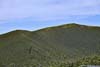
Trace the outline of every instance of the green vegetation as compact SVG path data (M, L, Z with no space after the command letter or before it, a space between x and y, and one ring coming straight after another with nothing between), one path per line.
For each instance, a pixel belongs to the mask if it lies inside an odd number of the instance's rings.
M96 55L98 56L90 56L79 59L75 62L73 64L71 63L68 64L72 65L70 64L74 65L71 67L78 67L82 65L86 65L84 66L89 65L100 65L100 56Z
M98 27L94 27L82 25L76 24L67 24L69 25L64 25L53 27L47 28L32 32L33 31L18 30L10 32L6 34L0 35L0 67L15 67L13 66L20 67L55 67L76 67L82 64L94 64L96 61L96 64L100 65L99 63L100 57L100 28ZM95 55L96 57L93 56ZM2 45L4 46L1 46Z
M91 56L89 57L85 57L78 61L77 63L81 65L100 65L100 56Z

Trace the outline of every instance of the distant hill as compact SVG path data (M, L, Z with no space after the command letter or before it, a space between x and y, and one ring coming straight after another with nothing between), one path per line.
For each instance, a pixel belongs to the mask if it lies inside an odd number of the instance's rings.
M6 67L4 66L10 67L16 65L18 67L25 67L23 66L29 67L33 66L34 67L64 67L63 64L68 64L66 63L74 62L79 59L84 57L98 55L99 57L100 53L100 27L91 26L81 25L73 23L71 24L67 24L59 26L51 27L35 31L17 30L1 35L0 36L0 67Z

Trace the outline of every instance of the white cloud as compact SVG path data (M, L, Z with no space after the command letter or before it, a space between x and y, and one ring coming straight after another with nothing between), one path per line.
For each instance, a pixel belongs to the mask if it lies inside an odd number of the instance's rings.
M93 15L99 15L100 13L100 0L0 0L0 20L18 19L30 17L34 18L36 20L45 20L60 19L66 19L68 17L78 15L88 16Z

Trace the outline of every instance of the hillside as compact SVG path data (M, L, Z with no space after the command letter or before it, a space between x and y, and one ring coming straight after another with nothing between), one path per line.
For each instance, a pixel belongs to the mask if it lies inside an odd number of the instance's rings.
M25 67L23 66L29 67L33 66L34 67L65 67L63 66L68 64L67 63L75 62L79 59L88 56L92 56L96 55L100 56L100 27L89 26L76 24L72 23L73 24L68 24L59 26L51 27L35 31L17 30L1 35L0 36L0 67L6 67L4 66L10 67L16 65L18 67Z

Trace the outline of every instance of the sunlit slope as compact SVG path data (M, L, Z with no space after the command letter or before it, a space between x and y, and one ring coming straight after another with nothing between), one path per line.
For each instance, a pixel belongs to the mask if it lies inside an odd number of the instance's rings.
M54 63L59 63L59 64L63 62L72 61L76 61L74 60L85 56L98 55L100 54L100 28L98 27L87 26L83 25L73 24L66 24L68 25L64 25L53 27L47 28L32 32L33 31L18 30L10 32L6 34L0 35L0 64L4 64L9 65L13 63L16 64L21 64L19 65L26 64L41 64L45 66Z

